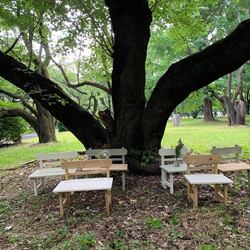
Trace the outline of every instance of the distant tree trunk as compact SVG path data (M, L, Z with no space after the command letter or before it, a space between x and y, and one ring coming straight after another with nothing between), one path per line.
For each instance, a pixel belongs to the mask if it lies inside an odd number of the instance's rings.
M214 119L212 111L212 101L210 99L206 98L204 98L204 104L203 109L204 117L204 121L208 122L210 121L214 121Z
M37 117L36 117L32 115L28 112L23 109L19 108L10 108L12 109L3 108L0 113L1 117L16 117L18 116L22 118L34 129L38 136L39 142L40 143L46 143L56 141L55 128L54 130L53 118L49 111L43 108L39 102L36 102L37 108Z
M242 101L235 101L236 118L237 125L245 125L245 121L246 109L246 104Z
M199 113L201 110L193 110L192 112L191 110L191 115L193 118L197 118Z
M173 125L176 126L181 126L180 117L180 115L178 114L174 114L173 117Z
M227 115L228 125L231 126L237 125L236 114L235 110L231 102L228 98L227 96L223 96L222 98L224 106L225 106L227 111Z

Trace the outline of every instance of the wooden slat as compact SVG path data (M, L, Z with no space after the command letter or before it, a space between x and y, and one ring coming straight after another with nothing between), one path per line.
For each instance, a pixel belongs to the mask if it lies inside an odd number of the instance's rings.
M36 159L36 160L40 161L41 159L42 161L47 160L64 159L75 158L79 155L78 154L74 149L73 151L67 152L63 152L53 153L43 154L41 153L37 154Z
M61 167L67 171L65 171L66 177L66 179L70 179L68 178L72 175L86 175L93 174L106 173L107 177L111 176L110 175L110 171L109 168L112 164L112 160L110 159L92 159L94 160L90 160L70 161L66 161L62 162ZM77 171L73 173L69 173L68 169L78 169Z

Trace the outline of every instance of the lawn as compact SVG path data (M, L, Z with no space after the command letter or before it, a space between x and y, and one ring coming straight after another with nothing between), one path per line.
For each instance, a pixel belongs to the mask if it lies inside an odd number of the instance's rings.
M172 120L169 120L162 142L162 147L175 147L179 139L182 139L182 141L187 148L193 150L198 153L209 153L212 146L221 147L232 146L236 144L243 148L243 152L242 157L249 157L250 137L250 116L247 116L246 123L248 124L244 126L238 126L228 127L226 118L219 118L216 121L207 123L201 119L185 118L181 119L182 126L172 126ZM26 140L20 145L0 149L0 158L1 160L0 169L5 169L19 166L26 162L33 161L38 153L48 153L68 151L74 150L79 151L84 151L85 149L83 145L69 132L57 133L57 142L49 144L38 144L38 140L37 138Z
M246 121L247 125L243 126L227 126L227 118L219 118L213 122L205 122L201 119L183 118L181 121L182 126L173 126L172 121L173 120L169 120L166 129L165 134L162 141L162 146L167 147L172 147L177 145L177 142L180 138L184 144L188 149L192 149L199 153L209 153L210 149L214 146L219 147L224 147L238 145L243 148L244 152L248 154L250 145L250 116L247 116Z
M71 194L71 205L65 209L65 217L60 217L58 196L51 191L64 177L46 178L45 183L46 188L36 198L33 194L33 184L28 177L39 166L34 160L37 153L56 152L74 150L84 150L81 144L68 132L57 134L58 142L47 145L38 145L36 139L24 141L22 145L0 149L1 164L0 177L0 243L1 249L58 249L76 250L80 249L107 250L111 249L122 250L144 250L187 249L198 250L221 249L250 249L250 195L246 183L241 184L237 182L233 173L228 176L235 182L228 190L229 200L227 207L214 199L214 191L212 186L199 186L199 209L195 210L187 199L187 189L180 174L175 182L175 194L171 195L168 191L161 187L161 176L141 176L128 173L126 177L126 191L122 190L120 173L111 173L114 179L112 189L112 204L111 213L109 217L105 212L104 192L87 192ZM249 153L249 126L228 127L224 118L212 123L204 123L199 119L181 119L182 127L173 127L170 120L162 142L163 147L175 146L180 137L187 147L199 152L208 152L212 146L230 146L236 144L244 147L245 159ZM3 165L2 159L12 159Z

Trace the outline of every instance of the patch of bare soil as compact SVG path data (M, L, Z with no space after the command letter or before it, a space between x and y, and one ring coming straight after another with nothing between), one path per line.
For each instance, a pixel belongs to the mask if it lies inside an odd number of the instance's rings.
M65 217L61 218L59 214L59 206L58 195L54 195L52 191L62 178L46 178L46 188L37 198L33 194L33 184L28 177L38 167L35 161L19 168L0 172L0 249L7 249L250 249L250 206L248 186L235 183L229 189L229 203L226 207L220 202L214 200L213 186L199 186L199 210L194 210L191 203L187 199L187 189L180 174L175 182L175 194L171 195L168 190L162 189L160 176L138 176L126 174L126 190L122 191L120 173L111 173L114 178L112 190L112 208L109 217L105 212L105 205L104 192L85 192L72 194L70 207L65 208ZM234 179L233 173L230 178Z

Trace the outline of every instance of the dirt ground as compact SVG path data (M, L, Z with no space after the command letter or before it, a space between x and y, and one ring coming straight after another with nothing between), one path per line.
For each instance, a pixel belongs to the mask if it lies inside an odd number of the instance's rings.
M191 203L187 201L187 191L180 174L175 182L175 194L171 195L168 190L162 189L160 176L137 176L127 173L126 178L126 191L121 191L121 173L113 173L112 202L111 214L108 216L105 212L104 192L85 192L72 194L70 208L65 208L65 217L60 217L58 195L51 192L62 178L46 178L46 188L37 198L33 194L33 184L28 177L38 166L37 162L32 162L19 168L0 172L0 249L111 249L250 249L250 204L248 187L246 184L242 185L236 182L229 189L229 203L226 207L220 202L214 200L213 188L209 186L199 186L199 209L194 210ZM228 176L234 180L234 174Z

